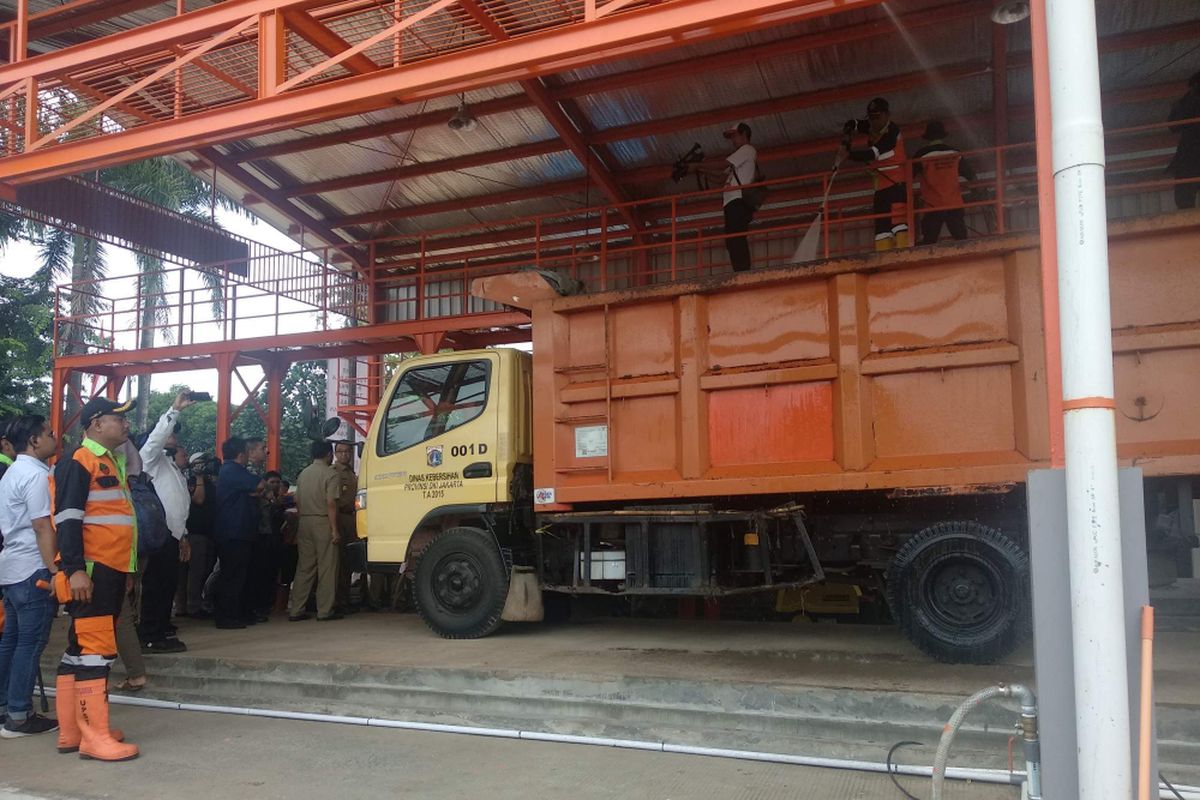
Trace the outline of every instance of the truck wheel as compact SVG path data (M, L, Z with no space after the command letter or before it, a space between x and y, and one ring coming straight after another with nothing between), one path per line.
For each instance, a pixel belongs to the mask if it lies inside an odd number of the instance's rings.
M888 568L888 604L902 631L919 649L941 662L991 664L1008 654L1028 635L1030 622L1028 557L1016 543L995 528L972 522L940 522L920 532L903 545Z
M499 552L487 533L475 528L460 527L447 530L436 536L420 555L413 583L413 600L420 617L432 631L446 639L472 639L489 635L499 627L508 589L508 576Z

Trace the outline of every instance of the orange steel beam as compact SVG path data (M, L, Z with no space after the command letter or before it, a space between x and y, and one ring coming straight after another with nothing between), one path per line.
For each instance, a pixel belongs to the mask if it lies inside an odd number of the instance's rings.
M556 100L579 97L686 75L694 75L765 58L779 57L816 48L826 44L841 44L872 38L895 29L891 20L879 20L819 33L799 36L753 48L743 48L671 62L661 65L547 88L550 97ZM371 124L250 149L236 156L242 161L273 157L356 141L409 132L425 127L444 123L445 111L438 111L403 119ZM900 16L900 22L910 29L949 22L960 18L980 15L990 8L990 3L956 3L930 10ZM472 112L477 118L532 107L533 100L522 93L472 105Z
M605 160L612 157L605 149L591 145L585 137L591 126L577 107L569 110L553 98L540 78L530 78L520 82L521 87L564 142L588 175L593 178L610 201L617 204L625 204L628 200L628 196L615 179L612 170ZM510 37L504 28L482 9L476 0L461 0L460 7L497 41L507 41ZM640 224L635 212L627 206L619 205L618 214L630 227L640 242Z
M280 192L287 197L298 197L325 193L363 186L402 180L428 175L456 171L494 163L502 163L566 150L568 146L556 138L496 150L428 162L407 164L399 167L356 174L286 187ZM445 118L445 111L440 115Z
M113 374L131 374L123 366L135 364L146 367L144 371L169 371L167 364L174 361L178 370L202 368L214 365L216 360L227 355L231 359L239 354L250 356L260 352L264 357L277 353L290 358L297 352L306 352L306 360L313 358L335 357L333 347L368 347L373 341L385 345L392 340L428 333L447 333L453 331L504 328L529 324L529 315L517 312L490 312L477 314L393 322L357 327L183 345L163 346L141 350L61 356L55 361L56 367L91 371L96 367L112 367Z
M676 47L681 37L697 43L843 10L878 5L878 0L703 0L677 0L587 23L578 23L416 63L285 92L173 120L60 144L41 150L0 159L0 181L22 184L274 131L377 109L399 97L406 102L441 96L474 87L489 86ZM191 31L170 26L203 14L203 27L210 33L240 22L251 8L257 13L312 4L313 0L228 0L207 9L59 52L0 67L0 85L110 60L132 48L163 47Z
M284 12L283 16L289 28L329 57L335 57L353 46L303 10L290 10ZM357 74L365 74L376 71L381 67L364 54L358 53L346 59L342 64L347 69Z
M567 181L515 189L484 195L478 195L407 207L391 208L345 216L329 221L331 227L340 229L470 208L510 203L552 195L563 195L583 192L587 187L587 181L583 179L572 179Z
M405 118L327 133L307 136L279 143L251 148L237 154L236 158L243 162L271 158L356 141L384 137L412 131L431 126L444 125L451 111L437 110ZM505 113L533 106L531 100L523 94L516 94L472 105L471 110L476 118Z
M82 1L48 9L30 16L29 40L37 40L76 30L82 27L146 9L160 4L163 0L126 0L114 3L110 0L80 0Z
M228 0L199 10L135 28L88 42L37 56L17 63L0 66L0 86L31 77L45 79L66 72L76 72L95 67L114 67L134 57L150 53L161 53L176 45L200 41L217 34L251 16L294 8L305 9L320 5L328 0Z
M836 44L877 36L882 25L874 22L817 34L801 36L757 48L745 48L592 79L549 88L550 96L556 99L583 96L658 80L665 80L683 74L702 74L712 69L744 63L769 54L782 55L819 47L822 38ZM424 127L443 124L446 111L438 111L399 120L376 123L249 149L236 155L239 161L267 158L416 130ZM1186 40L1199 34L1193 25L1177 25L1100 39L1101 53L1108 53ZM980 6L968 2L902 16L901 21L908 29L951 21L968 11L972 14L980 14ZM526 95L514 95L473 105L472 111L478 117L505 113L532 106L532 101ZM1009 69L1029 67L1028 52L1011 54Z

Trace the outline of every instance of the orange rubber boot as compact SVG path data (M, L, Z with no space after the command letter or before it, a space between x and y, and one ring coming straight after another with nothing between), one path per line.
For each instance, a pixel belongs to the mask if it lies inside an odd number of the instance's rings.
M75 688L75 677L71 675L58 675L56 683L56 710L59 724L58 753L72 753L78 751L82 737L81 730L76 719L77 703ZM123 733L117 729L109 729L109 736L119 742L124 741Z
M106 678L75 682L75 687L78 714L76 718L81 734L79 749L80 758L114 762L131 760L139 756L139 748L135 745L119 742L112 737L108 729L109 713Z

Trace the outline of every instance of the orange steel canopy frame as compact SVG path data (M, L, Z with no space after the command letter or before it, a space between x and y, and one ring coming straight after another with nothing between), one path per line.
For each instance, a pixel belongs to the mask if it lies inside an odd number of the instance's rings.
M138 349L143 296L113 282L60 288L56 327L55 414L61 417L72 370L105 376L111 393L131 374L216 367L225 400L246 365L259 365L272 398L287 364L313 358L363 358L344 383L346 415L361 426L378 400L382 378L378 354L530 340L527 315L468 297L471 278L534 265L570 274L594 289L625 288L722 272L719 191L663 196L671 161L695 140L711 141L731 122L750 121L772 191L752 230L756 267L782 265L818 208L839 124L876 95L889 96L913 152L926 119L947 115L955 142L969 151L980 177L967 210L977 236L1037 228L1029 67L1037 55L1024 26L993 26L990 0L531 0L70 0L0 0L9 58L0 68L0 196L11 200L19 186L157 155L173 155L302 243L300 254L278 254L256 247L244 262L202 265L175 260L163 283L169 321L158 326L154 348ZM1119 217L1147 213L1171 186L1160 174L1175 140L1162 123L1166 105L1181 93L1200 26L1187 0L1150 0L1132 22L1116 0L1102 0L1100 51L1111 79L1103 89L1111 120L1109 190ZM825 218L824 257L861 253L871 226L869 173L843 175ZM207 302L186 278L196 267L219 275L226 318L203 333L196 311ZM444 126L462 99L486 135L457 136ZM104 314L80 315L71 301L82 292L106 298ZM271 332L247 339L248 323L255 318ZM277 403L262 412L277 435Z

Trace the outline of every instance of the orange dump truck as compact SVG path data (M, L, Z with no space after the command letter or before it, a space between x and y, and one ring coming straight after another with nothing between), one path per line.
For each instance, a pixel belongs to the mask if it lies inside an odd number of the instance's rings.
M532 313L533 357L511 351L460 352L411 360L390 384L372 428L363 460L360 527L369 537L369 559L382 566L407 565L419 611L434 631L453 638L486 635L505 618L529 618L530 592L718 598L759 595L770 608L782 590L835 579L887 598L892 615L916 646L943 660L989 663L1015 647L1028 627L1028 566L1024 483L1028 470L1048 466L1049 440L1037 240L1023 235L686 282L562 297L537 271L477 279L472 293ZM1190 479L1200 471L1200 281L1195 278L1200 229L1171 218L1114 223L1110 232L1119 455L1159 482L1148 496L1155 518L1175 514L1175 534L1191 535Z

